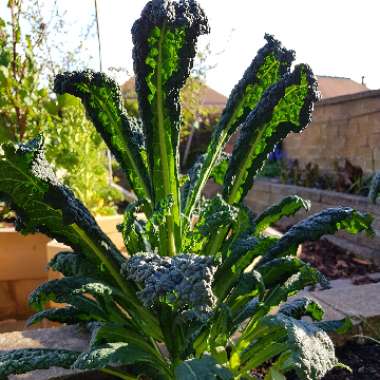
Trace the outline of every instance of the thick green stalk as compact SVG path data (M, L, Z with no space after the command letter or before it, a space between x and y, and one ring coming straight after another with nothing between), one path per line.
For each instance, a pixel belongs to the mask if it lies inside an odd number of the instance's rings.
M205 248L204 254L207 255L211 256L215 256L218 252L222 246L228 233L230 226L224 226L226 227L221 227L210 239Z
M236 199L236 195L238 191L242 184L246 179L246 177L245 179L247 167L250 163L248 158L254 155L253 154L256 148L256 144L252 144L248 154L247 153L247 158L242 165L238 174L234 180L234 183L230 192L228 195L227 200L226 198L227 203L232 204L236 203L240 201L240 199ZM256 141L260 141L264 130L262 130L259 135Z
M225 144L228 134L227 132L229 127L228 126L210 143L210 147L216 146L214 149L209 149L209 150L201 170L201 173L196 182L191 192L188 196L183 214L183 223L190 220L190 217L203 189L207 182L211 174L213 168ZM229 124L233 124L231 120Z
M172 214L166 216L166 228L162 225L160 228L160 235L164 234L167 236L168 246L168 252L161 252L161 255L175 256L176 250L180 248L181 244L180 242L181 238L181 234L175 234L174 214L180 222L179 213L179 208L178 189L173 189L173 183L176 181L171 181L171 174L168 158L168 154L173 154L175 160L176 158L175 152L168 152L166 138L164 114L164 95L162 89L162 46L165 33L165 29L164 27L160 35L158 54L158 64L156 78L156 89L157 87L156 100L157 122L160 156L160 163L164 192L164 199L168 199L171 195L173 198Z
M119 270L109 257L103 254L103 253L86 233L86 232L81 229L77 224L72 224L71 227L81 238L87 245L99 260L103 263L124 293L131 297L135 298L135 294L129 287L126 283L125 279L121 275Z
M100 250L80 227L75 224L70 225L94 253L99 260L103 263L117 283L126 296L125 300L136 309L137 312L145 322L151 324L154 329L157 330L157 334L161 334L158 321L151 315L148 310L141 305L139 301L136 297L134 290L129 287L125 279L121 276L120 272L115 264Z

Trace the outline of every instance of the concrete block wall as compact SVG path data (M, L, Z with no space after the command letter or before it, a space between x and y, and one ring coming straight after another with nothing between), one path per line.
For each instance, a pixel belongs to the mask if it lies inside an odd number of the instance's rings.
M300 134L291 134L283 141L283 149L288 158L298 159L303 166L309 162L317 163L322 170L328 172L333 170L335 161L347 159L353 164L361 167L365 173L370 174L380 170L380 90L355 94L326 99L316 104L311 124Z

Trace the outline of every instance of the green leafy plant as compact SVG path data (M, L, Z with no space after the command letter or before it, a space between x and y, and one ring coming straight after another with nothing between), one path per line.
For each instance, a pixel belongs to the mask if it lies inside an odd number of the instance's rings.
M22 15L22 2L18 0L11 0L8 4L11 16L11 20L8 24L0 18L0 143L11 141L20 143L32 138L42 131L46 138L45 150L48 160L53 163L58 170L62 181L73 189L75 193L94 214L101 215L116 214L115 202L122 199L121 193L109 186L105 145L99 135L86 118L84 109L79 100L69 95L51 96L46 86L41 85L42 72L35 55L37 48L31 37L23 34L20 27ZM0 220L13 220L13 215L1 202L0 207Z
M279 239L265 236L264 229L285 216L310 207L309 202L295 196L287 198L255 217L242 203L269 152L290 132L300 132L309 123L314 102L317 97L316 82L310 67L302 64L290 69L295 55L270 36L232 92L206 153L195 163L185 180L179 176L178 140L180 121L179 91L185 82L193 62L197 37L209 30L207 19L196 2L189 0L178 2L154 0L147 4L132 30L134 46L133 52L136 83L142 127L124 112L117 84L102 74L88 71L61 74L55 80L55 91L59 94L68 93L81 99L92 122L125 172L139 200L127 207L121 228L128 254L124 257L100 229L91 215L70 189L59 182L44 156L42 137L25 144L3 144L0 160L0 192L18 214L17 228L24 233L42 232L70 246L72 251L58 254L49 264L51 269L62 273L63 278L47 282L31 293L30 304L39 312L28 321L33 323L46 319L69 324L87 323L93 334L88 350L82 353L62 350L18 350L0 354L0 378L34 369L56 366L86 370L97 369L123 379L149 378L154 379L255 379L254 369L265 364L268 368L265 380L284 379L287 373L295 371L300 379L319 379L338 363L328 332L347 330L350 321L323 322L323 309L314 301L306 298L285 302L307 285L328 284L322 274L295 256L300 243L342 230L352 233L363 231L372 232L370 216L348 208L327 209L297 224ZM211 200L203 201L200 194L210 177L223 185L223 192ZM239 128L240 136L230 157L221 153L229 138ZM50 301L63 304L61 308L45 308Z

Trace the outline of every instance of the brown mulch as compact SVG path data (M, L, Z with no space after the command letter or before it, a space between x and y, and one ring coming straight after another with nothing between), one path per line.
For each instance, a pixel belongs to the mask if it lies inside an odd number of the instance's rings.
M380 272L380 267L367 260L355 256L355 255L340 248L326 240L321 240L314 242L307 242L302 245L302 250L301 259L311 264L324 274L331 280L342 278L354 278L353 283L357 285L367 283L376 282L376 280L369 278L367 274L371 273Z

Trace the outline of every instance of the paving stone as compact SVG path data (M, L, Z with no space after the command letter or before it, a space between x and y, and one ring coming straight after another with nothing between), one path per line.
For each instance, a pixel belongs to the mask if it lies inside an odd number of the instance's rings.
M380 339L380 283L360 285L352 285L350 278L343 280L336 280L331 282L332 288L325 290L321 290L310 292L301 292L302 296L307 296L319 302L325 310L325 320L337 320L350 317L353 324L352 330L344 335L331 334L331 336L336 345L341 345L355 335L367 335L377 339ZM378 278L379 274L374 274L374 278Z
M326 304L331 306L348 316L351 316L367 318L380 318L380 283L376 283L374 284L367 284L358 286L352 285L329 289L324 291L315 292L315 297Z
M0 334L0 352L16 349L25 348L62 348L75 351L84 351L88 346L89 337L84 330L76 326L63 326L65 327L11 332ZM21 375L11 375L8 380L46 380L79 372L53 367L47 370L37 370Z

